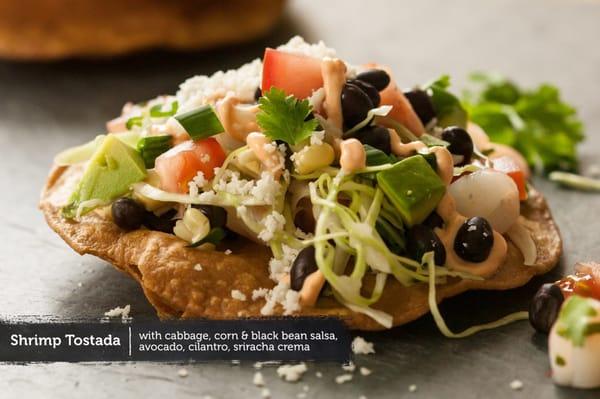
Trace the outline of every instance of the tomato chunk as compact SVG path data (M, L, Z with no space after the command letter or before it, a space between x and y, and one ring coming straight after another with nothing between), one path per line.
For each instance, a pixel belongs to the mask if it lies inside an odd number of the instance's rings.
M301 98L307 98L316 90L323 86L323 81L321 73L321 60L308 56L290 53L269 48L266 48L263 60L263 69L261 89L263 93L267 91L272 87L276 87L283 90L286 94Z
M370 63L363 66L368 69L381 69L386 71L390 77L390 82L386 88L380 92L381 101L380 105L390 105L393 107L387 116L388 116L401 124L414 134L420 136L425 133L425 129L421 121L408 100L403 93L398 87L394 79L389 67L374 63ZM386 126L392 128L394 126Z
M502 172L506 174L513 179L519 191L519 198L522 202L527 199L527 193L526 180L525 173L521 170L517 164L512 158L507 156L503 156L492 160L494 169Z
M211 179L214 175L214 168L221 166L226 158L226 154L216 139L212 138L195 141L186 141L176 146L159 156L155 162L155 169L160 178L161 188L166 191L178 193L187 193L189 189L187 184L201 171L206 179Z

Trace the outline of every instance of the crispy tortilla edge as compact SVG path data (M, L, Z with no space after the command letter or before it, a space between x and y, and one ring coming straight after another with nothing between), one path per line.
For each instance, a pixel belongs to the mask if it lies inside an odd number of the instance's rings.
M80 254L91 254L109 262L139 282L146 296L161 318L209 318L214 319L252 317L261 317L260 309L264 304L264 299L250 300L253 289L272 288L273 283L268 277L268 261L270 256L265 247L247 242L241 244L239 254L232 256L215 250L211 253L188 248L176 236L145 230L123 232L111 222L106 221L93 214L84 216L79 223L65 221L60 214L60 209L49 200L50 196L66 182L65 176L78 172L71 167L54 167L50 173L39 204L49 226L70 246ZM503 290L523 286L535 275L546 273L557 264L562 252L562 240L545 199L539 192L532 190L529 199L522 208L522 213L534 226L532 233L539 254L535 266L525 266L519 250L510 242L507 259L496 275L484 281L460 280L437 287L437 302L470 290ZM426 283L403 288L395 279L388 279L385 291L375 308L392 314L394 326L405 324L429 312ZM322 298L315 308L303 309L298 315L341 317L351 330L381 330L385 328L367 316L353 312L330 298ZM230 289L239 289L249 298L245 301L233 300ZM203 272L193 269L196 264L202 264ZM282 308L276 308L276 315L282 315Z

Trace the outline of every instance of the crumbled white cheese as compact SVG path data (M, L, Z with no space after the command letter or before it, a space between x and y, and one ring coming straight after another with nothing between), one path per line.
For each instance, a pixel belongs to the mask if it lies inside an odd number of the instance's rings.
M309 103L314 110L318 110L320 109L322 104L325 99L325 89L322 87L314 91L308 99ZM311 137L311 144L313 144L312 139Z
M409 392L413 393L417 391L417 385L413 384L409 386L408 389Z
M261 288L253 290L252 295L252 300L255 301L260 298L264 298L269 293L269 289L265 288Z
M278 376L282 378L288 382L295 382L301 379L302 376L308 369L305 363L301 363L293 365L283 365L277 368L276 372Z
M123 307L118 307L118 306L104 313L104 316L111 317L120 317L124 320L128 319L131 308L129 304Z
M304 385L302 388L304 392L308 392L309 391L309 387L308 385Z
M262 369L263 365L263 363L259 361L260 362L255 362L253 366L254 368L254 369L258 370Z
M310 144L313 145L322 145L325 137L325 131L323 130L319 131L314 131L310 138Z
M353 375L351 374L343 374L336 377L335 378L335 382L338 384L342 384L350 381L353 379Z
M227 249L224 251L225 255L231 255L232 253L233 252L229 249Z
M188 376L188 371L184 368L182 368L177 371L179 377L184 378Z
M236 289L232 290L231 291L231 297L234 299L242 301L246 301L246 295L242 292Z
M239 366L241 364L240 360L231 360L231 364L234 366Z
M258 238L266 242L272 240L275 234L283 229L286 221L285 216L274 210L264 218L264 227L262 231L258 234Z
M269 262L269 267L270 277L273 281L277 282L281 280L285 275L289 273L293 263L297 256L299 252L299 250L288 246L282 243L282 250L283 254L280 259L272 258Z
M308 56L321 59L327 57L333 58L337 55L335 49L327 47L323 41L319 41L318 43L312 44L307 43L301 36L294 36L285 44L278 46L277 50Z
M194 270L198 271L202 271L203 268L201 264L199 263L195 265L194 266Z
M299 297L299 292L290 289L290 285L283 281L280 281L273 289L268 291L265 296L266 301L265 305L261 309L261 314L266 316L274 314L275 307L279 304L284 308L284 315L289 315L299 310L300 310Z
M277 195L281 190L281 186L279 182L275 180L272 174L265 171L261 173L261 178L255 181L253 186L250 191L250 193L257 201L261 201L267 204L274 204Z
M360 399L366 399L368 398L364 395L360 395L359 398Z
M256 387L257 386L261 387L265 385L265 382L263 376L261 372L255 372L253 379L253 383Z
M209 154L207 153L205 153L201 155L200 160L202 163L206 163L210 162L211 158Z
M511 389L516 390L521 390L523 387L523 382L517 379L512 381L511 380L510 387Z
M356 336L352 342L352 350L354 354L368 354L375 353L374 346L374 344L367 341L363 338L359 336Z
M305 392L301 392L296 395L297 399L306 399L307 395Z
M263 388L261 391L261 396L263 399L267 399L271 398L271 394L269 389L267 388Z
M208 181L206 180L202 171L198 171L197 175L189 182L188 181L189 195L193 197L197 197L199 194L199 189L204 189L207 187Z
M225 96L228 92L232 92L241 100L247 102L253 101L256 88L260 86L262 69L262 63L260 59L255 60L242 66L237 69L225 71L219 71L210 76L196 76L188 79L180 85L180 89L177 93L177 97L179 104L179 112L184 112L198 107L207 103L214 103L214 101Z
M349 363L345 364L342 365L342 369L345 371L350 372L354 372L356 368L356 366L351 360Z
M318 371L315 373L315 376L318 378L322 378L323 375L322 372Z
M360 374L364 376L368 376L368 375L372 374L372 370L371 370L366 367L360 367Z

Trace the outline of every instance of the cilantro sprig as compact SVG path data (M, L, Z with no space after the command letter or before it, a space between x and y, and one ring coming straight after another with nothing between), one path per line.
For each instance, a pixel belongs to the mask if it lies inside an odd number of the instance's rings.
M274 87L262 95L259 101L259 111L257 115L257 121L264 134L272 140L280 140L292 145L294 145L310 137L312 133L318 125L318 121L314 118L306 120L313 110L307 99L300 100L292 95L286 95L284 91Z
M578 117L575 109L561 98L559 89L549 84L543 84L532 90L524 89L509 80L497 75L477 73L471 76L471 80L478 85L478 91L467 91L463 99L469 113L470 119L481 126L493 141L511 146L523 154L530 166L548 173L555 170L576 171L578 163L576 145L584 139L582 123Z

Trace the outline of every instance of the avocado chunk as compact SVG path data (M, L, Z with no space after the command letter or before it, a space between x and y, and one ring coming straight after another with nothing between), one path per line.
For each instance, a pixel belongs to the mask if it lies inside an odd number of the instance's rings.
M114 135L110 134L104 140L92 156L80 181L70 198L68 205L63 208L63 216L70 218L75 217L78 207L87 201L98 200L97 203L90 202L90 206L84 208L82 213L88 212L100 203L109 202L128 192L132 184L142 180L146 177L146 169L142 158L139 153Z
M446 188L443 182L423 156L415 155L396 163L392 168L379 172L377 176L378 185L392 204L398 211L405 224L411 226L423 222L435 208L444 195Z

